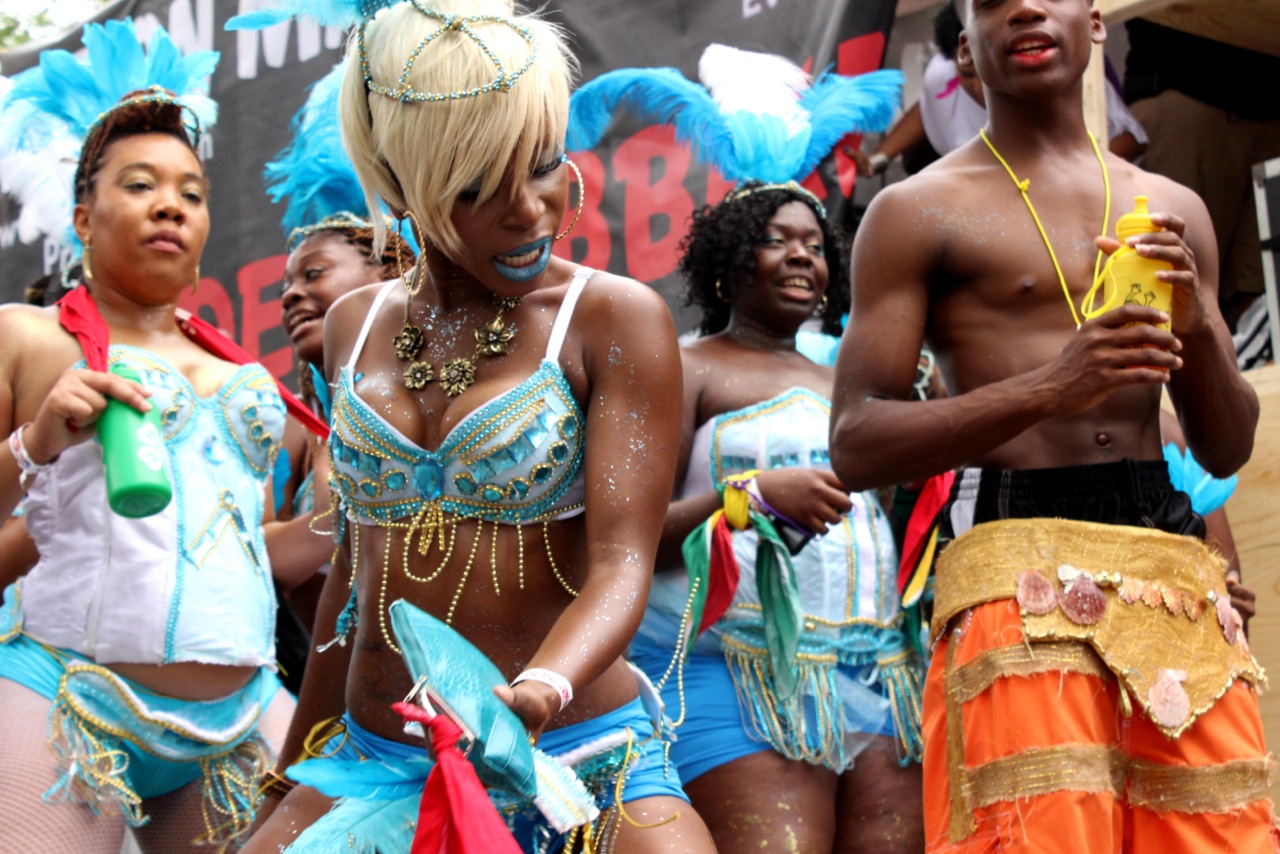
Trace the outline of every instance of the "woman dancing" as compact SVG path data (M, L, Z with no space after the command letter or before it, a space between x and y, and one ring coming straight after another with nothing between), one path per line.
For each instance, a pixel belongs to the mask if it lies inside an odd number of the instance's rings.
M209 842L229 844L249 830L256 779L271 763L294 706L274 675L274 593L261 530L266 486L286 413L274 381L260 366L224 362L189 339L176 312L179 295L199 279L198 264L208 233L207 181L190 132L194 114L169 91L149 89L133 93L101 114L86 133L75 173L74 231L83 245L84 285L50 309L13 305L0 308L0 430L10 435L0 455L0 516L7 516L26 490L26 522L41 556L32 570L6 590L0 620L0 753L5 759L5 795L0 804L7 850L118 853L127 823L144 851L178 852ZM144 411L156 407L175 496L165 510L143 519L124 518L107 509L102 453L94 425L110 398ZM86 28L89 51L139 49L131 24ZM139 371L141 385L104 371L108 362Z
M330 576L316 626L356 613L353 640L312 659L290 745L325 717L342 713L341 735L312 741L310 758L274 780L269 796L300 780L249 844L252 851L331 851L335 844L361 851L407 850L423 784L412 769L424 750L390 706L413 688L390 624L389 605L403 598L447 623L492 660L512 685L498 690L543 752L573 758L604 813L595 826L576 835L601 851L712 851L712 842L665 765L660 726L641 702L637 679L621 656L642 614L675 463L679 426L664 402L681 386L672 321L659 296L636 282L582 268L550 254L566 214L570 168L563 153L572 62L558 29L496 3L412 2L387 7L362 24L349 48L340 108L346 145L374 208L378 199L415 222L422 251L417 267L382 287L357 290L331 307L325 326L326 375L334 388L331 481L345 547ZM526 804L508 809L508 822L524 850L556 851L564 839L544 828ZM383 767L418 785L413 796L389 803L369 781Z
M654 584L648 611L632 648L633 659L662 685L669 707L679 705L684 716L671 752L690 796L722 851L744 851L761 846L799 852L923 850L919 756L919 666L902 630L896 584L896 553L887 521L873 493L847 495L828 463L828 415L833 372L795 352L795 333L816 313L826 332L837 332L849 300L845 254L818 200L800 185L747 182L717 206L696 213L680 259L690 303L703 309L702 337L682 348L685 400L678 496L668 511L659 565L679 564L681 543L690 566L707 566L692 597L685 574L661 572ZM680 661L686 636L708 626L685 662ZM731 536L731 546L719 547L713 541Z

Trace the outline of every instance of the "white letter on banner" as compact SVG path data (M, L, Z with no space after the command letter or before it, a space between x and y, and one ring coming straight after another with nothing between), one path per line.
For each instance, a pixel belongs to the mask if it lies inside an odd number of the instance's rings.
M263 57L268 66L274 68L282 68L286 59L291 22L285 21L261 31L247 30L239 30L236 34L237 66L237 76L241 79L255 79L258 75L258 52L261 45ZM262 0L238 0L238 14L244 14L256 10L259 5L266 5Z
M319 22L303 18L297 20L298 40L298 60L304 62L319 54L321 47L321 35Z
M184 55L196 51L214 50L214 29L213 0L196 0L196 7L193 13L191 0L175 0L170 4L168 31L172 40Z

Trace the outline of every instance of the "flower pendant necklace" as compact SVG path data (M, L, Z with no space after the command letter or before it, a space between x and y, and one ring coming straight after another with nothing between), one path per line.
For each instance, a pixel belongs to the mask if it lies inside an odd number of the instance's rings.
M494 295L493 300L497 308L497 316L488 323L475 328L476 349L472 356L453 358L440 367L438 375L430 362L416 360L425 343L425 335L422 329L410 322L409 307L413 297L421 290L422 284L419 275L420 257L418 265L402 276L407 296L402 330L392 340L394 351L399 360L411 362L404 370L402 380L405 388L416 391L423 389L432 381L438 381L448 397L456 397L474 384L477 359L505 355L516 333L504 323L504 314L521 303L522 297L505 297Z

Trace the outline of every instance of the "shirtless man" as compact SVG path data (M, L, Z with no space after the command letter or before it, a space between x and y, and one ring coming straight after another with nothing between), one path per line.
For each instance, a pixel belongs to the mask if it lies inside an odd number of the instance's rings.
M937 565L933 656L925 694L926 829L929 851L1275 851L1267 786L1269 770L1252 683L1259 674L1226 593L1221 565L1202 547L1203 523L1170 485L1161 454L1158 408L1162 385L1168 385L1190 448L1210 472L1225 477L1249 459L1258 412L1256 397L1237 371L1229 337L1216 305L1218 255L1203 202L1191 191L1103 152L1112 200L1107 234L1138 194L1148 196L1160 232L1135 239L1137 253L1173 264L1161 278L1173 285L1172 332L1154 326L1170 317L1150 307L1129 304L1077 327L1078 307L1093 278L1096 250L1115 251L1114 239L1096 239L1104 220L1104 171L1082 121L1082 75L1105 27L1088 0L959 0L965 30L959 48L983 79L989 116L985 134L908 180L879 193L860 226L853 254L853 321L839 354L832 422L831 464L848 489L861 490L961 469L939 518L941 542L951 540ZM941 361L952 397L919 403L911 393L918 353L925 338ZM1043 240L1009 170L1023 181L1047 237Z

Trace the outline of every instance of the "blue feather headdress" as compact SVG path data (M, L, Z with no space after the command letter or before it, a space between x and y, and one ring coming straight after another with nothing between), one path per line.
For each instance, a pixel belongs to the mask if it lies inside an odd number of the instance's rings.
M75 169L86 134L128 93L158 86L177 95L179 103L191 113L193 127L206 130L217 121L217 104L207 95L209 79L220 57L217 52L199 51L183 56L163 28L156 28L145 51L138 40L132 19L85 25L82 38L88 57L83 61L65 50L44 51L37 66L14 76L0 103L0 187L23 207L17 223L20 239L27 243L43 235L54 236L78 252L80 244L71 227Z
M463 15L479 12L511 16L513 9L512 0L466 0L461 4L447 0L278 0L272 8L260 9L233 17L225 25L226 30L261 30L293 18L307 18L325 26L348 28L371 21L381 10L406 2L413 2L420 10L431 9L444 13ZM459 6L456 10L445 7Z
M778 184L805 179L843 136L851 132L880 132L891 124L900 101L902 77L899 71L883 70L852 77L825 72L810 84L807 73L784 58L711 44L698 62L701 85L690 81L674 68L622 69L603 74L580 87L571 98L567 149L588 150L600 142L618 110L624 108L643 120L673 125L677 140L689 145L700 160L718 169L725 178L740 183L750 180Z
M273 8L261 9L235 16L224 25L226 30L261 30L295 17L311 19L325 26L347 28L372 19L377 12L403 0L279 0Z
M344 211L361 218L369 216L364 194L354 170L342 146L337 104L344 69L339 65L314 84L305 102L291 122L292 141L264 167L264 179L268 196L276 203L288 201L282 222L286 234L313 225L330 216Z
M1173 442L1164 445L1163 454L1167 464L1172 486L1190 497L1193 511L1203 517L1223 506L1232 495L1238 483L1238 477L1234 475L1224 479L1218 479L1207 473L1194 457L1189 449L1181 451Z
M369 213L364 193L354 169L342 145L338 112L338 99L344 67L340 64L314 84L305 102L291 122L292 141L265 166L263 175L268 195L274 203L287 202L282 224L287 236L287 247L290 252L305 238L320 231L370 227ZM416 241L402 232L401 237L417 252ZM388 228L400 234L400 230L388 220Z

